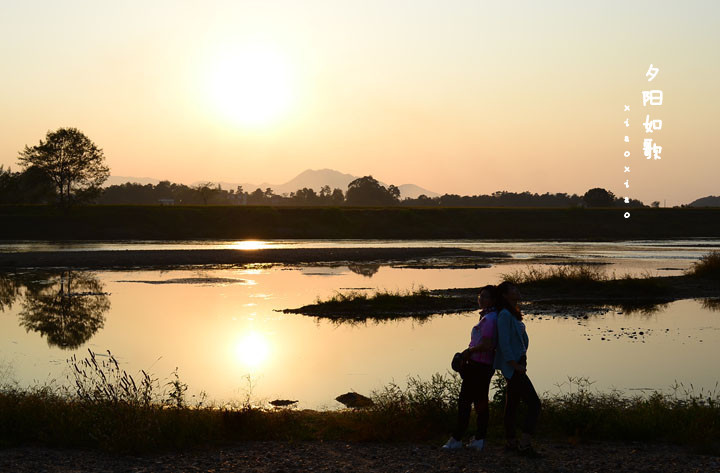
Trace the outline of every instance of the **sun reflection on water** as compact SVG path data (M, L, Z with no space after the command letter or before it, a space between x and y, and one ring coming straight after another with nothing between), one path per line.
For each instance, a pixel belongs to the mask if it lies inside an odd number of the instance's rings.
M231 246L232 249L247 250L254 250L268 248L270 247L269 243L265 241L251 240L242 241L234 242Z
M270 346L265 336L255 331L252 331L245 334L245 336L235 344L234 349L235 355L237 359L249 368L256 369L261 366L268 357L270 352Z

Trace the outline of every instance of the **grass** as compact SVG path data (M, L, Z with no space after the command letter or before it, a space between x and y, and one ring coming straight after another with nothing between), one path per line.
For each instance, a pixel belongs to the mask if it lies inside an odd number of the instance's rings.
M502 273L502 280L518 285L527 284L542 284L546 285L563 284L571 283L576 284L592 284L607 281L609 278L603 270L593 265L561 265L552 267L545 269L541 269L530 265L526 270L517 270L511 273Z
M637 312L648 315L663 309L667 303L677 299L701 297L706 298L705 307L716 308L717 285L709 279L716 276L720 265L720 252L714 252L704 256L685 276L658 277L647 271L638 276L627 274L618 277L614 271L610 274L597 265L585 264L542 267L533 266L500 275L502 280L519 285L523 299L539 304L560 304L564 306L588 304L597 304L617 307L628 313ZM393 291L381 290L371 294L357 291L339 292L325 300L316 299L315 303L298 308L284 310L284 312L308 315L340 322L361 322L371 319L380 321L408 317L423 321L435 314L476 310L476 289L433 291L421 287L407 291ZM699 283L692 278L697 276L707 278Z
M524 270L517 270L511 273L502 274L502 280L511 282L520 286L521 290L530 290L535 292L548 291L549 296L555 293L564 298L589 297L608 300L613 299L639 299L656 298L668 295L671 288L664 284L662 278L654 277L647 271L640 277L635 277L628 274L618 277L615 273L611 275L596 266L582 264L580 265L564 265L541 269L531 266Z
M713 251L702 256L699 261L695 262L693 265L685 274L692 277L711 279L720 279L720 251Z
M457 374L434 375L429 379L409 377L405 387L392 383L372 393L374 407L361 410L322 411L266 408L252 405L250 395L234 405L208 405L203 398L190 405L185 398L186 388L177 375L164 386L145 372L136 380L118 366L112 355L102 362L91 352L89 358L71 360L73 389L47 386L28 389L6 386L0 389L0 446L35 444L59 447L76 447L135 453L214 445L243 440L327 440L392 442L406 441L442 444L453 427L456 417L456 401L461 382ZM672 394L653 393L628 397L618 392L601 393L590 390L592 383L582 378L569 378L556 394L544 396L538 435L543 438L577 441L596 440L666 442L690 446L704 452L720 454L720 396L717 390L698 393L681 385L675 386ZM494 379L495 395L491 404L490 439L500 442L502 438L503 379L499 376Z
M370 294L358 291L337 292L327 300L316 299L315 303L295 309L285 309L285 313L297 313L346 322L347 321L365 321L368 317L376 320L395 319L400 315L405 316L409 315L419 320L427 318L435 314L451 310L455 311L458 303L463 307L468 306L466 310L473 310L477 304L473 301L469 302L446 296L434 294L423 286L406 290L378 290Z

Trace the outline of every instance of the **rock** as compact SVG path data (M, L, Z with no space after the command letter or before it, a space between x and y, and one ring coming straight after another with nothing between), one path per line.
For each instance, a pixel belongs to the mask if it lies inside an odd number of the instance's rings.
M299 402L297 401L299 400L287 400L278 399L268 402L275 407L284 407L293 405Z
M369 398L355 392L349 392L339 396L334 399L347 407L356 409L369 407L374 405L374 402Z

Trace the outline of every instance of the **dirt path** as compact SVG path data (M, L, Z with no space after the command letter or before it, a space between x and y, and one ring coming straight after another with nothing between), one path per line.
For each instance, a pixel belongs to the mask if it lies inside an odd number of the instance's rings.
M658 445L600 443L576 446L557 443L540 444L540 449L546 454L545 458L536 460L523 458L504 452L500 446L490 444L484 452L467 451L443 451L436 446L409 444L350 444L339 442L245 442L226 447L181 453L144 456L118 456L94 452L25 447L21 448L0 449L0 472L185 472L360 472L547 472L720 472L720 457L693 454L681 448Z

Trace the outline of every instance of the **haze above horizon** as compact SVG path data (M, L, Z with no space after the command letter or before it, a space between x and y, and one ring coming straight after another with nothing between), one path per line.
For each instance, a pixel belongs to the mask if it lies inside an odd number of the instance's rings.
M720 5L710 1L577 3L570 1L495 3L471 1L446 2L424 1L193 2L161 0L149 3L136 1L118 3L33 1L4 4L0 25L0 52L5 72L0 78L1 123L0 164L18 169L17 154L26 145L35 145L51 129L77 127L103 149L113 175L162 177L175 181L286 182L306 169L329 168L359 176L370 174L386 183L412 183L439 193L482 194L498 190L579 193L595 186L648 202L666 200L669 206L720 193L715 176L720 175L720 146L714 139L713 115L720 102L715 86L720 68L720 30L716 28ZM663 129L652 135L663 148L662 161L644 160L641 148L644 132L641 125L647 113L663 120ZM631 105L632 188L624 190L623 159L624 105ZM662 88L666 100L660 108L643 108L641 91ZM660 68L657 78L649 84L644 74L651 63Z

